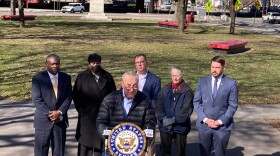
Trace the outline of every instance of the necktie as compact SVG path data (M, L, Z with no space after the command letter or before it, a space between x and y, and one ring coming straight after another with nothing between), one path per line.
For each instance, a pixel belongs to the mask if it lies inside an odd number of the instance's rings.
M52 78L52 84L53 88L56 98L57 98L58 87L57 83L56 78L54 75Z
M217 84L218 80L219 79L215 78L213 90L212 95L213 99L215 100L217 93Z

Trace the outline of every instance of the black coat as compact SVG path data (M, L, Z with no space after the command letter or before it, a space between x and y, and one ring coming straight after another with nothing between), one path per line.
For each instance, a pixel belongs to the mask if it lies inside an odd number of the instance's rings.
M79 115L78 118L78 122L76 132L76 138L78 142L86 146L101 149L102 145L101 139L98 135L96 125L96 120L99 108L105 96L112 92L116 90L115 83L111 74L106 71L102 69L100 72L100 77L97 84L94 76L89 69L88 69L78 74L73 90L73 98L76 109Z
M134 99L128 114L125 118L124 112L124 108L122 103L123 99L123 90L121 89L119 90L114 92L105 97L105 98L102 103L98 114L97 121L98 130L100 134L100 136L105 128L112 130L115 126L124 122L130 122L137 125L138 126L143 129L149 128L154 130L156 122L155 113L150 99L143 93L139 91L137 93Z

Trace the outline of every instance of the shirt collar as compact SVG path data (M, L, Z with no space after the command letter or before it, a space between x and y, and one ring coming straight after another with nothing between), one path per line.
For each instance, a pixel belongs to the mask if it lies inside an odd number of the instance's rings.
M127 99L124 92L124 89L122 89L123 98L128 101L133 101L134 99L135 98L129 99Z
M223 76L223 75L222 73L217 79L218 79L219 82L222 78ZM211 75L212 79L212 82L214 82L216 78L212 76Z
M138 75L140 79L146 79L148 72L148 70L145 75L138 74L140 73L137 71L137 75Z
M51 80L53 76L55 76L57 80L58 78L58 73L55 75L51 74L47 69L48 74Z

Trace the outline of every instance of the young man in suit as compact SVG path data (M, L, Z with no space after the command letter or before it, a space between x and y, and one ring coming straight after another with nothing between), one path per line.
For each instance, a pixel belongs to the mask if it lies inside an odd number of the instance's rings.
M50 143L52 148L52 156L63 156L65 147L66 135L66 129L68 126L68 119L67 112L71 103L72 98L72 94L71 77L67 74L60 71L60 57L54 54L52 54L47 56L45 64L47 70L39 73L32 78L32 99L36 109L35 111L34 120L35 135L34 156L47 156L48 154Z
M147 60L146 55L142 54L136 54L134 58L134 63L136 71L139 77L138 90L144 93L151 99L153 107L155 108L156 103L158 95L161 89L161 81L159 77L147 70Z
M134 58L134 63L137 75L139 76L138 89L140 91L147 95L151 100L152 102L153 107L155 110L158 95L161 89L161 79L154 74L147 70L147 60L146 55L142 54L136 54ZM154 155L155 153L155 138L155 129L154 131L154 137L151 141L151 143L149 148L151 148L149 154L150 155Z
M104 97L110 93L116 90L115 82L111 74L103 69L101 66L101 56L95 53L88 56L88 68L84 71L80 73L77 77L73 90L73 98L76 109L79 115L78 120L76 132L76 138L79 143L78 148L78 156L102 156L102 142L101 138L98 134L96 126L96 120L99 108Z
M194 106L198 116L196 124L198 130L200 145L200 156L210 156L213 144L214 145L215 155L218 156L223 156L225 155L231 132L234 128L234 124L233 117L238 107L238 88L235 80L228 77L223 74L225 64L225 60L219 56L215 56L211 62L211 75L200 78L195 92L194 101Z

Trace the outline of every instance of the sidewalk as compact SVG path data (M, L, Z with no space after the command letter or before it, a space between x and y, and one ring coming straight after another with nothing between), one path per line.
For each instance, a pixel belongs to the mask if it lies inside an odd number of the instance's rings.
M280 132L267 123L262 119L269 118L280 118L280 105L240 105L240 106L235 116L236 129L232 133L226 156L280 156ZM0 101L0 156L20 156L25 155L29 156L33 154L34 135L33 120L34 107L32 103L28 103L24 104L20 103L11 103L8 101ZM77 143L74 138L77 119L77 114L73 104L68 111L70 126L67 130L66 152L65 156L76 156L77 147ZM189 134L187 140L188 144L187 148L186 155L191 156L197 156L199 152L197 133L195 125L196 114L194 113L192 117L192 130ZM159 151L159 134L157 134L156 142L157 146L157 151Z

